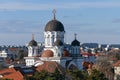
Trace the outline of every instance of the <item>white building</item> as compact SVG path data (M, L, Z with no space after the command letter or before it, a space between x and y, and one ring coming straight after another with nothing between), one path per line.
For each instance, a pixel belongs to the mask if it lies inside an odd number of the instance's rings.
M4 50L0 52L0 57L4 58L8 58L6 57L11 58L13 57L13 54L8 52L9 51Z
M65 68L75 68L82 69L82 62L83 60L80 53L80 43L76 38L76 34L75 37L75 41L74 39L72 43L71 43L69 48L66 47L67 44L64 41L64 37L65 31L64 26L61 22L56 19L55 12L54 15L54 19L50 21L46 24L44 32L45 44L43 51L40 55L40 53L38 53L38 45L36 41L35 42L34 38L29 42L28 49L28 57L25 57L26 65L26 66L30 66L37 65L37 63L39 64L41 63L42 65L44 61L55 61Z

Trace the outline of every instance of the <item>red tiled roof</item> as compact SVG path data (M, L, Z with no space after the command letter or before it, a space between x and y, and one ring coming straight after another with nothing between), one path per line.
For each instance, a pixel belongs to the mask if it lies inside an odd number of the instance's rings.
M4 78L6 78L16 80L23 80L23 76L19 71L15 71L17 72L14 72L10 74L3 77Z
M68 50L64 50L63 55L63 57L69 57L70 54Z
M92 62L82 62L82 66L87 69L90 68L92 68L93 64Z
M57 67L58 69L61 73L64 73L64 69L63 71L64 68L63 68L55 62L51 61L45 61L43 65L38 66L36 69L38 71L44 70L52 73L54 72Z
M41 57L53 57L54 54L53 51L49 50L45 50L42 54Z
M16 80L23 80L23 76L20 72L15 70L15 68L6 68L8 69L0 70L0 75L4 76L1 78L6 78Z
M114 68L116 65L116 67L120 66L120 60L113 64Z
M6 68L8 69L0 70L0 75L5 76L10 74L16 72L15 68Z
M92 54L90 53L85 52L81 54L84 56L95 56L95 54Z
M98 56L103 55L103 56L107 54L103 52L101 52L96 54Z
M20 49L18 48L9 48L9 50L13 51L18 50Z

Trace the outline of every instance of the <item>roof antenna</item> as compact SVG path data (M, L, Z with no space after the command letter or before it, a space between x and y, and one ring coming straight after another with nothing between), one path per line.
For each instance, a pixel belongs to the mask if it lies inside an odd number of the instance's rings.
M56 20L56 9L54 9L53 12L53 19Z
M75 39L76 41L77 34L75 32L74 36L75 34Z
M34 34L32 34L32 40L34 40Z

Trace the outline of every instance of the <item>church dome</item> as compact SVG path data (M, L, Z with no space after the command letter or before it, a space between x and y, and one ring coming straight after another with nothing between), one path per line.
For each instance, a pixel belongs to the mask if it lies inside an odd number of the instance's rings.
M45 29L45 31L64 31L64 27L62 23L59 21L55 19L50 21L46 24Z
M75 39L76 40L72 41L71 45L74 46L80 46L80 42L79 41Z
M36 41L34 39L34 34L32 34L32 39L29 43L28 46L37 46L38 45Z
M45 50L42 54L41 57L53 57L53 53L54 55L53 51L49 50Z
M28 45L31 46L37 46L37 42L35 40L31 40Z
M63 44L63 42L59 40L56 40L54 44L54 46L62 46Z
M73 34L75 35L75 39L76 40L72 41L71 45L74 46L80 46L80 42L76 39L76 35L78 34Z

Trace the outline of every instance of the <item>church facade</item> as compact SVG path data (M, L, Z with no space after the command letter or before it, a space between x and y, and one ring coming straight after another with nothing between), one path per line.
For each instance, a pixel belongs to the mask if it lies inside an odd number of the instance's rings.
M80 43L77 39L75 34L75 38L69 45L64 42L65 32L64 26L61 22L56 19L55 13L54 11L54 16L53 20L49 21L46 25L44 31L44 40L45 40L44 44L44 48L40 54L38 50L39 50L38 43L34 40L34 36L32 39L29 43L28 46L28 57L25 57L26 66L35 66L39 65L44 64L44 61L54 61L61 65L63 67L68 69L73 68L82 69L82 65L83 59L80 53Z

